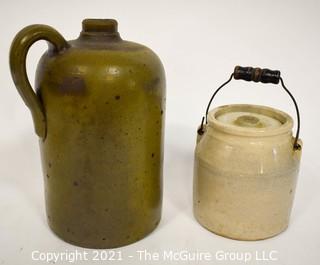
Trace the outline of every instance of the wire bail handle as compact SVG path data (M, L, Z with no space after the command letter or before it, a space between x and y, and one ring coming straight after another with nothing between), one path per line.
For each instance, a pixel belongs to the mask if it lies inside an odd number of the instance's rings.
M294 104L296 110L297 122L297 127L295 139L293 145L294 149L302 149L298 142L300 130L300 115L298 106L296 101L294 97L291 93L286 87L282 78L279 70L274 70L257 68L236 66L234 71L226 82L225 82L217 89L215 91L210 99L206 109L206 112L202 119L200 128L198 130L198 134L202 135L204 132L204 120L207 125L207 119L210 106L214 98L218 92L233 79L240 80L251 81L265 83L270 83L277 84L280 82L283 88L291 98Z

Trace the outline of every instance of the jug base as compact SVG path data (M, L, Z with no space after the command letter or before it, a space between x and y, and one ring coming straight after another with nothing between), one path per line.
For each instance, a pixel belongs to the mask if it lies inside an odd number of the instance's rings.
M141 240L146 237L150 234L156 229L160 222L160 218L151 228L147 230L143 233L136 237L131 239L131 238L126 241L127 242L113 244L109 242L98 241L96 242L90 242L78 241L72 240L66 237L65 234L61 234L52 227L51 226L49 222L48 221L48 225L53 233L55 235L60 239L67 243L71 244L72 245L84 248L93 249L110 249L117 248L129 245Z

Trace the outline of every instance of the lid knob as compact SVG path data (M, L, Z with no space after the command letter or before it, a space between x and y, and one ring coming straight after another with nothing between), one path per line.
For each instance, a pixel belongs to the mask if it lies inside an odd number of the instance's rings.
M260 119L254 116L250 115L241 115L243 116L239 116L234 122L234 124L235 124L242 127L255 127L257 128L264 127L262 123L261 124Z
M118 29L118 24L116 20L112 19L84 19L82 23L82 28L83 32L94 32L99 33L97 32L104 33L116 33L118 32L117 27Z

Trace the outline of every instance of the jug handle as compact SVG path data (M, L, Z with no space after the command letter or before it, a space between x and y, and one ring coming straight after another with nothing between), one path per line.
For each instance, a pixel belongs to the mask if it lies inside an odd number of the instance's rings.
M35 127L36 134L44 140L46 136L46 122L45 111L40 98L31 87L26 70L26 59L28 51L32 44L39 40L46 40L48 43L48 52L53 55L59 53L68 48L69 44L56 30L49 26L36 24L28 26L23 29L17 34L12 43L10 50L10 68L12 77L16 87L26 106L30 109Z
M230 76L228 80L224 83L217 89L216 89L214 93L210 99L206 109L206 112L202 119L201 124L197 132L200 137L205 132L204 127L204 121L207 125L207 118L211 103L218 92L234 78L236 80L255 81L253 82L270 83L277 84L280 82L282 87L287 93L290 97L294 104L296 110L297 120L297 128L295 137L293 145L294 150L300 150L302 146L298 143L300 130L300 114L298 106L296 101L294 97L290 91L286 87L282 78L279 70L274 70L249 67L236 66L233 73Z

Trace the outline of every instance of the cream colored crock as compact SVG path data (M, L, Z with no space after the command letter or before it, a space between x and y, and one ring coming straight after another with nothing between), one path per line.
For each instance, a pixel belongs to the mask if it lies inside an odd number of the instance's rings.
M212 232L230 238L242 240L256 240L268 238L278 234L287 228L294 197L301 154L301 148L297 149L293 148L294 139L292 135L293 122L291 117L284 112L268 107L253 105L241 105L222 106L210 111L208 117L208 123L202 136L198 136L195 154L194 177L194 214L199 223Z

